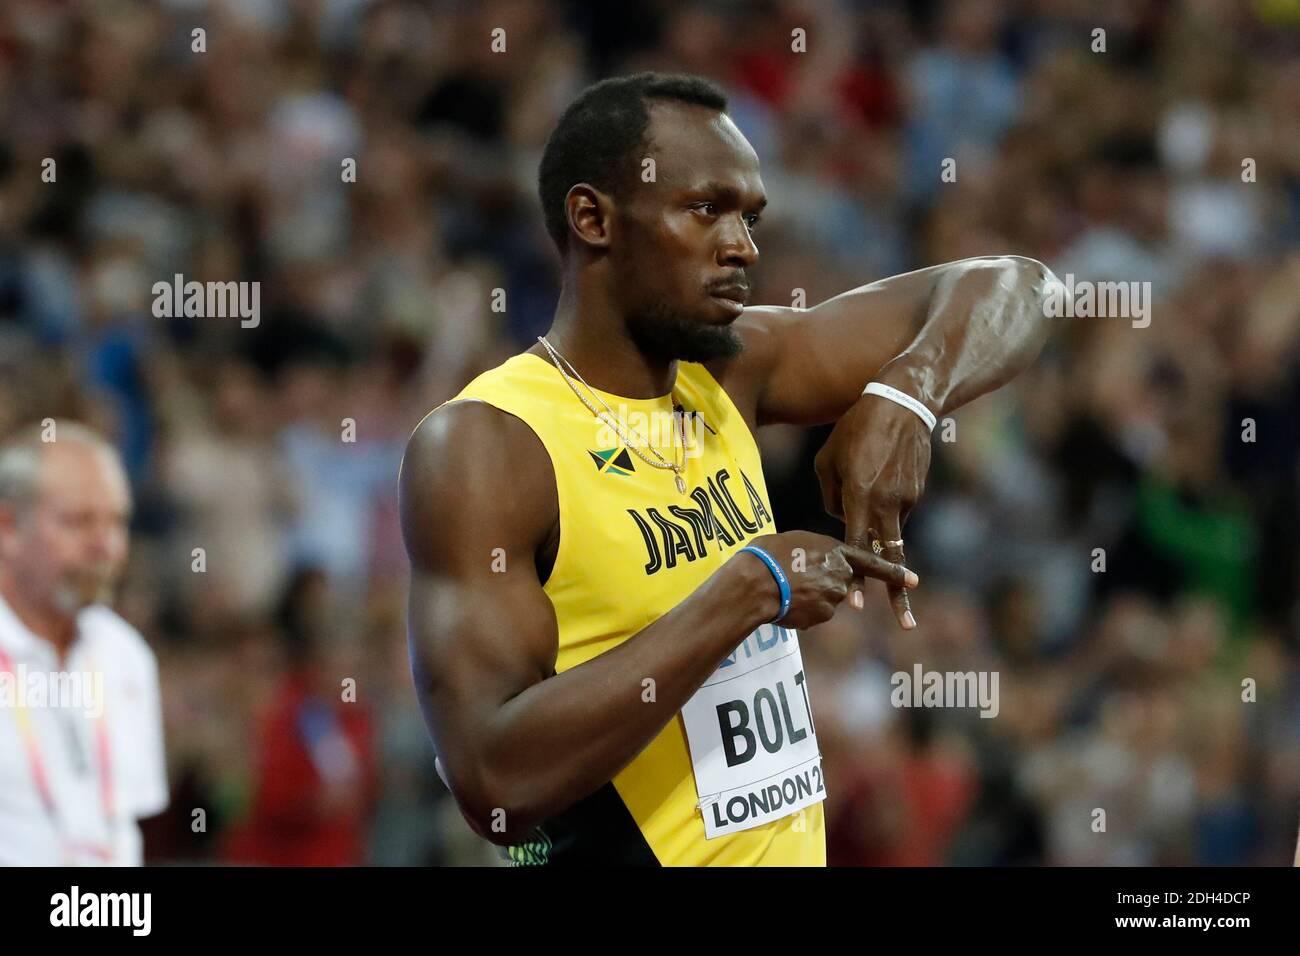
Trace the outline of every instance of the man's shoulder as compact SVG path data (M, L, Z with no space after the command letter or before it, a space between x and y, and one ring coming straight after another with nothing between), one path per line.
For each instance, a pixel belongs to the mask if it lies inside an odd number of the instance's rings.
M466 396L452 399L429 412L416 427L407 443L403 466L416 464L436 468L467 469L482 472L484 463L496 458L515 460L518 454L535 450L537 463L549 462L544 443L530 424L507 408L477 396Z
M485 435L493 441L507 440L533 430L521 413L523 409L538 403L539 397L527 387L536 380L538 370L529 360L530 352L517 353L495 366L478 373L455 394L430 410L415 427L408 441L408 451L417 445L435 447L447 441L461 442Z
M525 404L538 400L545 389L536 389L537 383L546 381L548 366L539 363L535 353L526 350L509 356L495 365L479 371L439 408L444 408L473 398L500 407L508 407L515 403L515 399L525 399Z
M401 520L409 551L430 534L430 529L468 532L471 526L496 533L498 519L534 546L543 542L559 515L554 466L543 440L526 421L487 401L466 397L444 403L424 417L407 443L399 474Z
M157 675L157 661L155 653L137 629L107 605L97 604L88 607L81 612L79 624L92 639L96 653L124 667L143 673Z
M703 366L739 411L751 430L757 427L758 407L780 357L782 332L797 316L796 310L775 306L750 306L731 326L742 344L739 353L705 362Z

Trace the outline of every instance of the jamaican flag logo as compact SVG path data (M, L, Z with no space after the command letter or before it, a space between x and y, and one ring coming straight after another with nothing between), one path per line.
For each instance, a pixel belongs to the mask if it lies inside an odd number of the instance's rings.
M617 447L606 450L595 451L587 450L599 472L624 476L631 474L634 470L631 458L626 448Z

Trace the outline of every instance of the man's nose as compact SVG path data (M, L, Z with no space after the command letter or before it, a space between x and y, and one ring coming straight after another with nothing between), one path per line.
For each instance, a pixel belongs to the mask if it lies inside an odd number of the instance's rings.
M728 230L723 242L720 246L718 259L720 265L743 268L751 267L758 261L760 254L747 226L740 217L736 217Z
M89 531L86 541L86 549L93 558L99 560L114 557L120 549L123 531L116 521L96 521Z

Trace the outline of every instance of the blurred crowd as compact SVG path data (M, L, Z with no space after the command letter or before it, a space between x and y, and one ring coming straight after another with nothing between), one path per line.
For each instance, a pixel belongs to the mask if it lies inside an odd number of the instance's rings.
M940 427L927 495L907 526L908 558L925 583L912 600L920 630L899 633L880 594L809 632L803 643L829 781L828 848L832 864L1279 864L1291 861L1300 814L1300 7L1296 0L1102 0L621 3L389 0L6 0L0 17L0 433L42 417L76 417L105 431L123 448L136 495L132 558L117 606L159 653L173 808L145 828L152 862L455 864L492 862L496 851L469 833L437 776L409 676L405 640L406 565L396 518L396 472L407 436L424 413L546 330L557 295L558 261L543 226L534 183L542 146L560 111L592 80L644 69L701 73L725 87L732 116L759 153L768 197L752 302L789 305L800 288L810 304L889 274L961 257L1012 252L1041 259L1064 278L1151 282L1150 326L1115 317L1070 319L1030 372ZM829 430L770 428L759 435L778 526L842 533L822 511L811 460ZM1000 713L892 706L892 673L924 669L999 673ZM178 274L191 281L260 281L261 320L154 316L152 285Z

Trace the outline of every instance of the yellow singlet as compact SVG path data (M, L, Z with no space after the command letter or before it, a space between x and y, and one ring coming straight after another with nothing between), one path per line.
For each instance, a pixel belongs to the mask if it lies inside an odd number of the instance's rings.
M634 400L597 390L636 445L638 433L667 460L682 460L681 440L672 431L686 424L686 494L678 490L672 470L653 468L627 449L614 431L598 421L548 359L525 351L477 377L452 400L479 399L519 418L538 436L550 456L557 483L560 535L556 560L543 586L555 608L559 638L556 673L582 664L633 636L679 604L751 538L775 531L757 444L736 406L703 365L680 361L672 396ZM765 624L747 637L688 704L608 785L542 825L528 841L507 851L514 864L633 863L672 865L825 865L824 782L796 631ZM674 417L674 398L685 413Z

